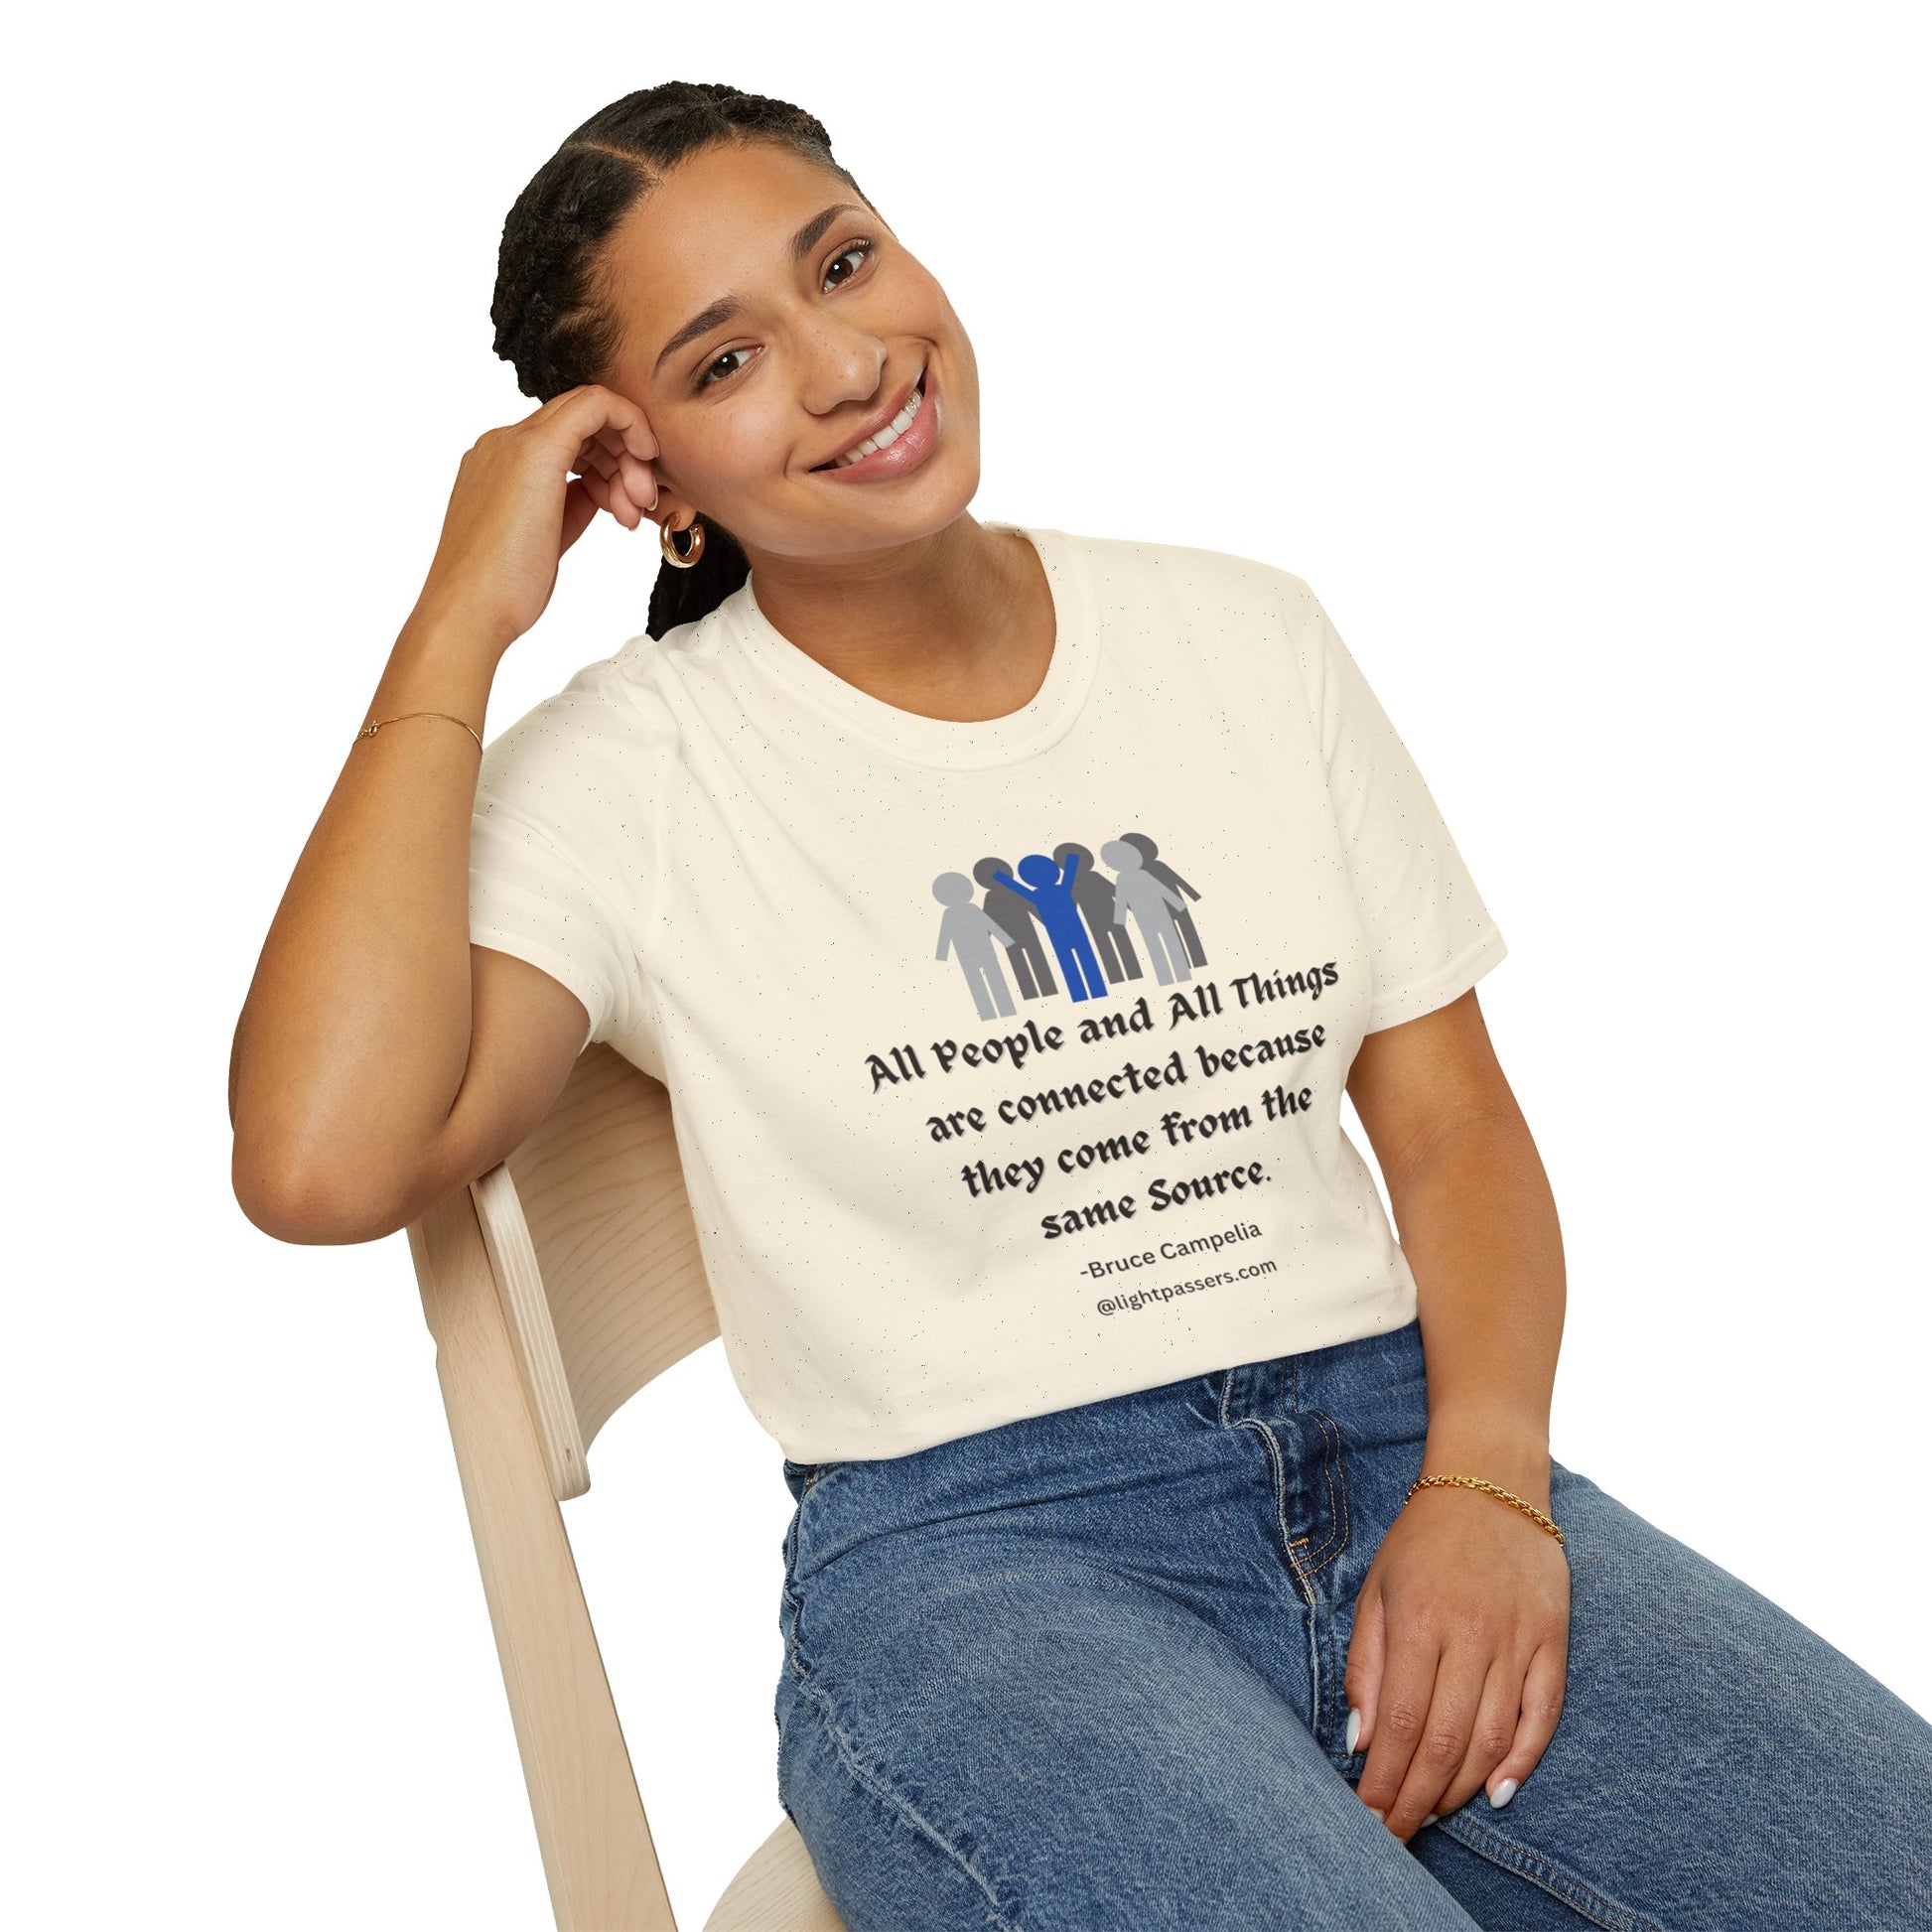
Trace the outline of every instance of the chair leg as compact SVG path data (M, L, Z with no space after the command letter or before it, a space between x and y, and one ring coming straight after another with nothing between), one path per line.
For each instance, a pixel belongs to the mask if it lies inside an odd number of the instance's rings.
M516 1366L512 1342L470 1191L463 1187L407 1230L428 1322L437 1344L437 1367L558 1932L677 1932L566 1530Z

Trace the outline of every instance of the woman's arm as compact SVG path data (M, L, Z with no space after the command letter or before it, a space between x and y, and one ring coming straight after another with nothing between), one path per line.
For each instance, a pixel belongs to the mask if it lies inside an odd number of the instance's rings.
M1442 1009L1364 1038L1346 1086L1382 1171L1400 1239L1416 1281L1429 1383L1429 1427L1423 1474L1457 1473L1486 1478L1548 1512L1550 1414L1566 1302L1564 1255L1555 1200L1531 1132L1500 1067L1472 989ZM1414 1503L1454 1492L1419 1491Z
M418 718L354 742L277 909L236 1029L229 1071L234 1193L250 1220L278 1239L309 1244L365 1241L396 1231L520 1143L554 1103L583 1043L588 1015L575 994L522 960L469 943L468 863L479 750L469 734L443 718ZM442 631L419 614L400 635L367 713L377 720L433 709L483 723L494 660L458 626Z
M1494 1054L1472 990L1439 1011L1367 1036L1357 1054L1348 1086L1381 1165L1400 1236L1416 1280L1428 1381L1428 1425L1421 1474L1466 1474L1505 1489L1548 1516L1550 1499L1549 1419L1564 1308L1564 1264L1554 1200L1535 1146ZM1343 1686L1351 1711L1347 1747L1366 1754L1356 1793L1401 1840L1487 1786L1491 1805L1505 1804L1533 1770L1558 1726L1567 1675L1570 1576L1566 1554L1541 1525L1482 1490L1449 1484L1418 1491L1397 1513L1359 1588Z
M470 943L469 871L480 741L448 718L404 717L419 710L447 713L480 733L500 657L546 608L564 553L601 508L634 530L656 493L649 466L657 447L639 410L615 392L586 384L549 401L519 423L485 432L462 459L437 552L415 610L395 642L366 717L399 721L349 743L341 772L299 859L271 925L236 1029L229 1077L234 1192L248 1218L281 1240L317 1243L368 1240L393 1231L510 1151L555 1099L583 1043L589 1016L577 997L529 964Z

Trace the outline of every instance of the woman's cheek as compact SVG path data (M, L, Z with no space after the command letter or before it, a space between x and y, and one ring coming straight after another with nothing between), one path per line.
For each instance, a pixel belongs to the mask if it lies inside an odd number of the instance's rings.
M747 410L714 416L699 463L693 466L694 493L718 502L728 522L727 501L754 500L783 475L791 456L779 425L760 411Z

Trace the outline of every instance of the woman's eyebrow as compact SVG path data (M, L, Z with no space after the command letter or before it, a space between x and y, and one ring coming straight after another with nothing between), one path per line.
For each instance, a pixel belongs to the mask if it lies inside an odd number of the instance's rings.
M654 376L667 356L736 316L744 306L743 298L735 293L728 293L693 317L666 343L653 366ZM865 212L854 205L841 203L828 207L803 224L790 239L789 258L794 266L811 251L835 217L844 211Z

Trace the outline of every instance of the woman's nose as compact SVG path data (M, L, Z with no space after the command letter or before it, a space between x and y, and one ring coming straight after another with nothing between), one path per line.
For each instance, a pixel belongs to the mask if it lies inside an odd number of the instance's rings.
M820 323L798 349L801 401L816 416L834 415L842 406L867 403L877 399L888 374L889 358L884 344L852 330Z

